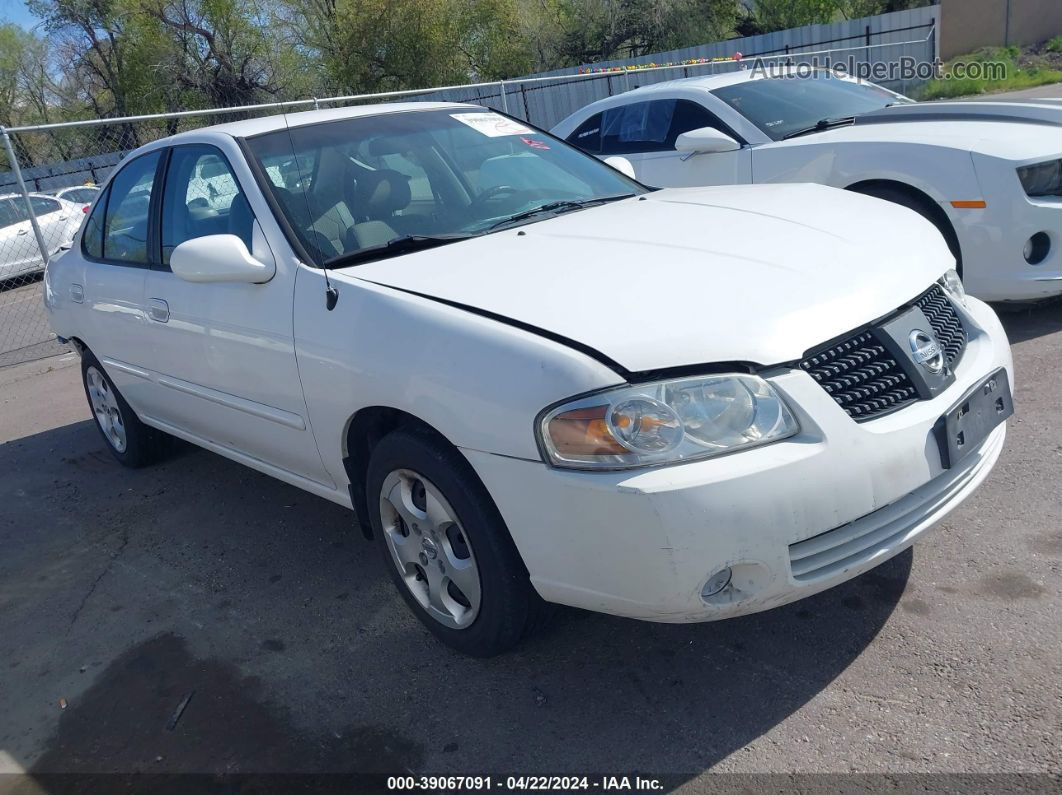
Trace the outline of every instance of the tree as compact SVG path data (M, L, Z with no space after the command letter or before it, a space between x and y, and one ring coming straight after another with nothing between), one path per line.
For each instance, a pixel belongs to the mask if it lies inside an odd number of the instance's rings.
M520 74L533 66L530 51L521 34L517 0L288 0L287 22L297 44L314 53L324 91L363 93L495 79Z
M210 107L229 107L259 102L278 93L279 81L271 57L273 50L265 32L268 27L260 9L246 0L147 0L144 8L150 17L160 23L173 42L173 56L164 64L170 78L183 89L198 94Z
M584 64L602 60L632 57L719 40L731 35L739 18L740 8L736 0L540 0L530 6L527 36L536 55L537 67L545 69Z
M754 7L754 16L762 32L770 32L808 25L829 23L840 11L841 0L756 0Z

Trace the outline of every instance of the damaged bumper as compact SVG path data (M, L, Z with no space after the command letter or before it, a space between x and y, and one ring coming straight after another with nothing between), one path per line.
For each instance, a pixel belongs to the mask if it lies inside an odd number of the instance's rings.
M786 369L768 378L799 416L801 433L781 443L688 464L627 472L579 472L554 469L543 464L468 450L463 451L496 501L539 593L546 600L611 614L663 622L709 621L760 611L820 592L866 571L907 548L977 488L991 470L1004 444L1003 424L952 468L944 468L934 428L943 413L977 382L1002 366L1014 380L1009 345L994 313L978 301L971 301L968 347L951 386L935 398L863 424L852 421L806 373ZM705 584L726 567L732 572L728 586L704 598Z

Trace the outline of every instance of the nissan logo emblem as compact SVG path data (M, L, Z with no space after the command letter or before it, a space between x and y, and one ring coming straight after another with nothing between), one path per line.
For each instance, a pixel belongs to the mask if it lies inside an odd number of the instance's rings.
M945 364L944 352L941 346L932 334L920 329L915 329L910 332L909 343L913 361L919 364L931 373L937 374L943 371Z

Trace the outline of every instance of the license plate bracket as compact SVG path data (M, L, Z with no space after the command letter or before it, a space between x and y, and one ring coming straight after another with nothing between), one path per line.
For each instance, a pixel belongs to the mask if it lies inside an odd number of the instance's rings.
M954 466L980 445L994 429L1014 413L1012 395L1006 370L1001 367L971 389L938 420L936 429L943 466L947 469Z

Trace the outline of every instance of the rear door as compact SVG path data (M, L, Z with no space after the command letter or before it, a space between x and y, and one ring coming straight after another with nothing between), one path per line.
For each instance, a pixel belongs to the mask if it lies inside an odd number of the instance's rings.
M81 251L85 264L84 303L87 308L83 341L100 361L127 400L138 414L149 410L151 351L145 336L147 322L144 305L145 276L151 260L154 238L150 221L152 209L158 193L158 173L161 162L160 151L152 151L126 163L110 182L105 195L101 197L87 221Z
M43 258L33 230L25 200L22 195L2 200L4 204L3 215L4 226L0 232L0 278L6 278L35 272L43 269Z
M253 208L269 213L255 186L246 165L233 157L245 173L239 173L221 150L208 144L189 144L172 148L160 208L160 255L146 282L147 330L155 379L151 418L162 425L280 468L286 472L334 487L322 464L309 424L295 356L292 319L295 268L290 258L274 256ZM169 266L170 255L178 244L201 236L222 234L239 236L253 256L276 264L276 275L265 284L187 282L174 275Z
M31 232L31 228L22 197L0 199L0 279L10 278L40 267L42 260L37 243Z

